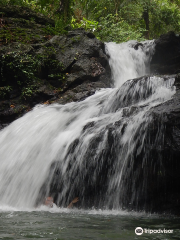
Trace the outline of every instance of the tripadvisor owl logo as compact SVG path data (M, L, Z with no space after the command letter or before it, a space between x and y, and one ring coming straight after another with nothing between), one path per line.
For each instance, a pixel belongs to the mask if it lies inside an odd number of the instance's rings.
M135 230L136 235L142 235L143 233L143 229L141 227L137 227Z

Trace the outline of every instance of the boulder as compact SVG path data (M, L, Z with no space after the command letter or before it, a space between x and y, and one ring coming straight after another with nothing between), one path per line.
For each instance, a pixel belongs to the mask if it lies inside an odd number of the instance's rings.
M155 40L155 51L151 61L151 73L158 74L175 74L180 72L180 38L179 34L175 34L174 32L169 32L169 33L161 35L160 38Z

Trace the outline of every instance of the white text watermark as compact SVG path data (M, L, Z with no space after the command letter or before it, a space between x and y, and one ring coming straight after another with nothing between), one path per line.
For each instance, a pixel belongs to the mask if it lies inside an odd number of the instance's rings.
M135 230L136 235L142 235L143 233L146 234L164 234L162 233L168 234L172 234L173 232L173 230L169 229L164 229L166 228L162 229L154 229L144 228L144 229L140 227L137 227Z

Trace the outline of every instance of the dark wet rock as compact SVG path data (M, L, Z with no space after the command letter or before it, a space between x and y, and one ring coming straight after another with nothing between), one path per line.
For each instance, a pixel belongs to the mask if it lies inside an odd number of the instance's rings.
M179 75L173 75L167 76L160 76L167 80L173 77L175 80L176 92L171 99L150 109L148 114L152 119L148 126L143 148L140 153L136 148L134 155L134 160L132 168L125 177L128 182L128 186L126 189L124 201L124 206L129 209L144 210L151 212L168 213L180 215L180 160L179 162L180 156L180 79ZM134 192L134 196L132 199L132 190ZM134 191L134 186L136 186L136 191ZM141 79L137 80L141 82ZM129 206L128 203L132 203Z
M180 102L180 79L178 74L175 79L176 92L172 99L151 109L151 114L153 117L153 121L149 129L149 134L150 138L149 143L149 157L156 166L157 170L152 173L149 179L150 183L148 190L149 194L149 204L151 204L151 210L155 212L167 212L175 214L180 214L180 173L179 175L180 167Z
M51 53L50 58L54 61L55 65L49 65L45 63L45 65L42 69L43 73L42 72L43 78L47 79L50 84L54 87L59 88L62 93L66 92L67 90L75 88L79 85L83 84L84 87L85 83L88 91L89 87L89 83L99 82L93 86L99 86L96 88L105 87L110 87L111 83L111 73L107 57L104 51L104 44L95 38L89 38L88 33L81 29L76 29L78 30L70 31L67 35L61 36L55 36L44 45L40 47L36 53L37 55L40 54L46 56L50 48ZM57 74L59 71L59 75Z
M143 47L143 44L141 43L137 43L134 45L134 49L137 50L138 50L139 47Z
M152 55L151 66L151 72L161 74L175 74L180 72L180 38L179 34L175 34L174 32L170 32L168 33L160 36L160 38L156 40L155 41L156 46L155 47L155 52L153 56Z
M61 97L53 102L55 103L64 104L70 102L75 101L73 102L80 101L81 101L92 95L98 90L102 88L106 88L106 85L102 82L96 82L86 81L81 84L77 85L77 86L72 88L72 89L67 90L65 93L61 94Z
M104 82L108 88L111 82L110 70L107 57L103 51L104 47L104 44L95 38L89 38L87 33L83 30L79 30L72 31L66 36L56 36L51 39L48 44L48 47L53 47L56 53L56 57L61 63L63 68L63 72L66 73L66 80L63 88L66 89L70 86L80 84L85 81L89 80L93 82L99 81L100 76L106 78ZM103 81L103 79L100 80Z

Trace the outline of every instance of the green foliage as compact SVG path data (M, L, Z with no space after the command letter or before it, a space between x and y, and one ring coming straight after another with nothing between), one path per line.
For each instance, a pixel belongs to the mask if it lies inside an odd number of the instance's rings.
M22 98L26 100L30 98L35 94L37 89L37 85L31 85L27 87L25 87L23 88L21 94Z
M180 10L178 6L174 1L166 0L133 0L128 2L128 4L124 5L123 6L119 13L124 19L126 19L129 24L135 26L139 26L142 28L146 29L147 27L144 19L144 15L145 11L148 13L149 27L149 37L150 39L159 37L161 34L166 33L169 31L173 31L177 32L180 31ZM146 37L146 32L145 35Z
M35 1L27 0L1 0L0 4L5 5L16 5L29 7L36 11L41 13L45 15L50 18L53 18L55 21L55 28L50 27L46 29L49 34L65 33L67 32L65 29L67 25L71 22L71 18L73 14L73 10L72 6L74 5L74 0L60 0L62 1L54 0L33 0Z
M8 44L12 42L27 43L33 43L38 41L39 42L44 42L44 38L43 40L40 35L36 34L33 33L33 30L31 34L29 31L28 33L22 28L18 28L18 27L13 29L9 28L2 29L0 32L0 42L3 42L4 44ZM49 33L49 29L45 29L45 33Z
M140 40L147 37L152 38L157 38L161 34L165 33L171 30L176 32L180 31L180 4L179 0L122 0L77 0L74 9L75 16L72 23L73 27L80 26L82 21L85 16L88 21L99 22L98 27L96 24L95 29L96 29L95 33L97 37L104 41L114 41L118 42L122 41L126 41L129 39L136 39ZM147 22L145 22L145 16L144 18L145 11L147 14ZM77 22L79 24L73 24Z
M144 40L143 34L145 30L139 27L136 27L127 23L128 22L123 19L118 17L111 14L110 14L106 17L104 17L100 19L100 24L96 32L96 36L100 39L107 42L113 41L116 42L124 42L132 39L140 41Z
M5 87L0 87L0 99L4 99L5 98L9 95L10 91L12 91L12 87L10 86L3 86Z
M33 2L37 2L36 1L32 1L28 0L30 1L26 0L28 1L24 0L1 0L1 4L4 5L14 5L25 6L29 6L33 4Z
M44 32L47 34L53 35L57 35L58 33L57 29L51 26L52 25L48 25L44 28Z
M165 33L169 31L173 31L178 32L180 31L180 10L178 6L176 4L166 0L162 1L163 0L159 1L155 1L155 5L156 4L152 10L150 16L150 36L151 38L155 38L159 36L161 34Z
M71 21L71 17L73 13L73 11L72 7L74 3L74 0L63 0L59 1L49 0L37 0L36 2L36 6L39 7L41 12L49 17L54 18L56 22L56 26L57 30L61 30L65 27L61 27L64 25L66 26Z
M21 79L21 80L25 79L27 80L31 80L34 75L35 72L38 64L38 61L28 54L19 52L10 52L7 54L2 55L2 62L1 60L2 68L1 75L3 78L6 77L6 71L8 74L9 70L11 73L14 73L14 78L18 80Z
M61 73L57 74L56 73L48 75L48 79L51 80L55 80L63 82L66 80L66 74L65 73Z
M46 75L44 75L44 78L56 83L58 81L60 86L62 84L66 81L66 73L64 72L64 68L63 64L56 59L56 49L53 47L44 46L39 53L34 55L29 54L29 48L23 49L26 46L19 44L19 50L9 52L0 56L0 66L1 70L0 75L0 91L0 99L8 98L10 92L13 88L18 89L19 93L20 93L23 100L28 100L36 94L39 88L42 84L42 80L43 76L42 75L46 70ZM22 47L23 53L21 50Z
M2 82L4 82L5 87L4 85L3 89L6 89L6 95L3 96L6 97L8 93L11 89L7 87L9 82L20 90L22 94L22 97L25 99L31 95L32 93L37 87L38 80L36 76L37 74L38 68L41 64L39 60L28 54L24 53L23 53L19 52L10 52L1 56L0 63L1 61L1 76Z
M56 59L56 49L54 47L50 46L51 47L44 46L43 48L43 52L38 54L37 56L36 54L36 59L38 59L39 64L41 67L45 67L45 68L47 67L51 69L52 71L55 70L60 72L64 71L64 67L63 64Z
M73 29L80 28L84 28L85 30L94 32L97 28L98 26L98 22L96 21L91 20L87 20L87 19L83 17L83 18L79 23L73 16L72 18L71 25Z
M180 0L32 0L34 1L26 0L1 0L1 4L14 4L24 6L29 6L33 9L44 14L49 17L55 19L55 29L48 25L45 30L45 33L52 35L65 33L70 27L73 29L83 27L85 30L94 32L99 39L107 41L117 41L115 42L125 41L129 39L136 39L141 40L145 38L157 38L161 34L171 31L180 32ZM12 37L11 32L2 32L0 33L6 35L6 41L11 41ZM14 34L14 38L21 41L21 38L26 38L23 34L23 33ZM28 37L25 41L28 42Z

